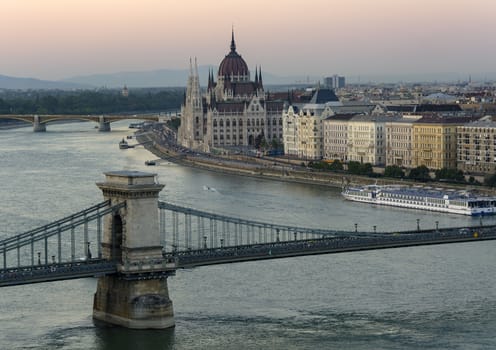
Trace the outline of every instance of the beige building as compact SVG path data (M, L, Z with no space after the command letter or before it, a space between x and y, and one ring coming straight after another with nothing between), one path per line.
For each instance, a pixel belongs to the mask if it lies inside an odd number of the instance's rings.
M457 127L457 168L465 172L482 174L493 173L496 171L496 122L489 120L472 122Z
M348 126L350 119L355 115L351 114L344 114L342 115L334 115L323 120L323 127L324 131L323 138L323 158L327 160L339 160L345 163L348 159Z
M440 117L423 117L413 124L413 159L412 167L417 167L423 164L430 169L437 169L446 168L453 169L457 167L457 127L463 125L472 119L468 117L450 117L446 118Z
M368 163L380 166L385 165L386 161L386 122L390 121L392 117L386 116L354 116L349 122L347 132L348 136L347 143L347 147L348 161L357 161L361 163Z
M412 157L413 149L413 123L421 118L421 116L413 115L405 115L400 118L394 118L393 120L386 123L386 166L394 165L407 168L411 168L413 163Z
M317 160L323 158L323 120L333 113L332 107L342 105L332 90L318 88L313 95L310 101L304 104L299 108L296 106L290 106L282 113L283 127L283 138L285 153L302 159Z
M284 151L286 155L294 156L298 156L298 147L299 143L298 134L298 127L299 109L295 106L289 106L287 110L284 111L282 121L283 119L283 139Z

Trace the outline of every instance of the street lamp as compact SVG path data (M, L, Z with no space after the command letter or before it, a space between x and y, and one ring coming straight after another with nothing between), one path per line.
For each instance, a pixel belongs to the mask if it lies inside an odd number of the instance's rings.
M356 223L354 224L355 230L355 232L357 232L357 228L358 224Z
M417 222L417 231L420 231L420 226L419 225L420 219L417 218L416 220Z

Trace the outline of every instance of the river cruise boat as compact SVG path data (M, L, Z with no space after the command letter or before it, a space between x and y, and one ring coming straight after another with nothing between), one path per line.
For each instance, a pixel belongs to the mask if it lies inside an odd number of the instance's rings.
M346 199L359 202L413 209L425 210L448 213L474 216L481 215L489 215L496 214L496 197L479 196L468 191L463 191L440 189L427 187L389 186L370 185L366 186L347 187L343 190L342 194Z

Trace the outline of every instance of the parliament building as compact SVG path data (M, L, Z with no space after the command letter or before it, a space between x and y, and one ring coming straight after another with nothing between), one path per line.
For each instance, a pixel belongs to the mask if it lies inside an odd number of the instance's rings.
M187 148L208 152L216 148L226 148L230 146L254 146L257 138L264 137L267 143L275 140L281 144L283 137L282 113L284 101L273 99L264 91L261 68L255 68L254 81L251 78L247 63L237 52L233 31L230 47L230 52L224 57L219 66L216 78L213 71L209 72L207 88L202 91L199 80L197 62L190 62L190 70L184 102L181 108L181 123L178 133L178 143Z

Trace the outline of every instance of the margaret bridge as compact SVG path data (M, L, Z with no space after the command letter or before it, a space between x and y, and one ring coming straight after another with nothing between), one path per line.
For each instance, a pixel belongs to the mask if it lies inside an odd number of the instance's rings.
M96 185L103 191L104 201L91 207L46 225L0 241L0 287L98 276L98 284L94 299L93 316L96 320L131 328L166 328L174 325L172 302L168 296L167 278L175 274L178 269L217 264L308 255L438 244L487 241L496 239L496 227L480 225L476 227L437 228L397 232L361 232L357 230L339 231L328 228L298 227L237 218L193 209L158 200L158 194L163 186L157 183L155 174L131 171L106 172L106 181Z
M33 124L33 132L45 132L47 124L65 121L89 121L98 123L98 130L104 132L111 131L110 123L130 119L137 119L157 122L159 119L159 114L147 114L125 115L43 115L7 114L5 115L0 115L0 120L15 120Z

